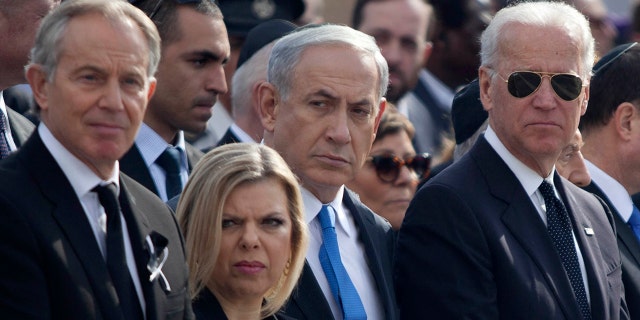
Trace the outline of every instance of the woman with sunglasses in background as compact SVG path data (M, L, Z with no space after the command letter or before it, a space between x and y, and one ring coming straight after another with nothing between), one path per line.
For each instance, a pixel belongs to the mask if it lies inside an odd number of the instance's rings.
M297 180L285 162L277 152L263 144L235 143L215 148L203 157L193 171L180 199L177 210L177 218L184 235L189 269L189 286L193 300L193 309L197 319L292 319L276 313L285 303L297 282L304 264L308 238L303 213L303 204Z
M406 117L401 114L392 106L388 105L381 119L380 124L367 161L354 180L347 184L350 189L359 194L361 201L379 215L387 219L395 231L400 228L403 218L420 180L428 175L431 159L428 154L417 155L412 144L412 139L415 131L413 126Z

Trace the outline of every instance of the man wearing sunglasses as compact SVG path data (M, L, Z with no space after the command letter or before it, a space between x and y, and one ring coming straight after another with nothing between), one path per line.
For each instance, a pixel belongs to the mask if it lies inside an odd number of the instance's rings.
M399 233L395 264L396 288L401 317L414 318L427 314L442 319L616 319L628 317L621 279L621 262L610 214L596 197L582 190L557 174L554 165L563 149L575 134L580 117L585 111L589 94L588 87L594 55L594 42L587 19L570 5L554 2L525 2L504 9L497 13L481 38L481 66L479 70L480 99L488 113L489 128L465 156L428 182L418 192L409 208Z
M221 11L211 0L129 0L149 16L157 27L162 41L161 59L158 69L156 91L149 103L144 119L134 145L120 161L122 171L126 173L166 201L179 194L186 183L190 171L201 157L203 153L184 141L184 131L201 132L206 128L206 123L212 115L212 109L220 93L226 92L227 86L223 68L229 57L230 47Z
M630 195L640 192L640 80L637 76L640 72L640 45L633 43L618 46L602 58L594 67L594 73L591 84L589 107L580 121L580 128L584 134L585 145L583 151L593 183L584 189L599 195L611 209L616 227L618 244L622 259L622 275L626 299L632 319L640 319L640 212L631 200Z

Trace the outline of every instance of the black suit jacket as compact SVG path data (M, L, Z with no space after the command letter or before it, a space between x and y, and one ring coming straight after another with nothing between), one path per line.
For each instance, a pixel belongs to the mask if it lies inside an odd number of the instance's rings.
M631 319L640 319L640 244L633 231L630 227L621 217L619 213L608 197L604 193L596 183L592 183L584 188L584 189L597 195L602 198L609 207L613 213L613 218L616 228L618 245L621 254L622 268L622 277L625 293L625 298L628 306Z
M120 160L120 170L157 195L159 195L158 189L137 145L135 142L134 144L130 149ZM203 153L199 150L188 143L185 142L187 156L189 173L193 170L193 168L202 157Z
M386 314L385 319L397 319L397 308L393 289L391 264L395 237L388 222L363 205L355 194L349 190L345 189L343 203L351 213L358 230L358 238L364 245L369 268L376 282L377 289ZM309 265L305 263L302 275L290 299L283 309L283 313L297 319L333 319L330 307Z
M482 136L468 154L431 180L419 190L409 207L398 236L394 271L397 295L401 318L414 319L428 315L436 319L581 319L579 307L560 258L536 209L514 174ZM593 319L609 319L628 318L628 313L623 296L621 263L614 230L609 222L610 212L606 212L598 199L555 174L554 183L568 211L584 260L588 279Z
M35 125L25 117L17 112L10 108L6 108L9 123L11 130L11 134L13 139L15 143L18 148L27 141L29 137L35 129Z
M38 133L34 133L18 152L3 160L0 164L0 253L0 319L123 319L117 296L104 260L84 211L69 181L43 143ZM122 211L126 219L139 276L146 302L147 319L174 319L193 318L187 287L187 271L183 241L173 214L157 197L125 175L120 175ZM171 287L171 292L165 292L158 281L148 282L150 274L146 267L150 255L144 245L145 237L155 230L168 239L169 256L162 270Z
M217 146L221 146L227 144L240 142L240 139L232 132L231 127L227 129L224 136L220 139L216 145Z

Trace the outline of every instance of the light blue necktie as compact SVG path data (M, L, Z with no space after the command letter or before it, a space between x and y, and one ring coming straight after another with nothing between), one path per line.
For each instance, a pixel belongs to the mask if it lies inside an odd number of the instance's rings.
M634 204L632 214L628 222L628 223L631 227L637 239L640 241L640 211Z
M345 320L365 319L367 318L365 310L357 291L341 261L338 243L334 225L335 215L332 208L327 205L323 205L318 217L322 228L322 234L323 242L320 248L319 255L320 262L330 286L333 296L342 309Z

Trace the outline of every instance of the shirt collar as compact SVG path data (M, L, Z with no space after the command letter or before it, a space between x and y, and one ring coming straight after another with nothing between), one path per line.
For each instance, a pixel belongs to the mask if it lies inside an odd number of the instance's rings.
M255 143L256 141L247 133L234 122L235 123L232 123L229 129L230 129L232 133L236 135L236 136L240 141L241 142L248 142Z
M138 147L147 167L150 167L164 151L168 147L172 145L168 143L157 133L153 129L143 122L137 135L135 141L137 147ZM177 133L175 146L181 153L181 167L186 168L187 161L186 156L186 144L184 138L184 134L182 130Z
M91 191L97 185L103 185L107 183L115 183L118 194L120 189L119 182L119 161L115 162L114 170L105 182L86 165L65 148L53 135L42 121L38 127L38 132L46 147L62 170L70 183L79 199Z
M633 203L626 189L616 180L599 168L596 165L585 159L585 163L592 179L604 193L613 205L625 222L628 222L633 209Z
M490 125L489 125L485 133L485 138L487 141L514 174L523 187L528 196L531 197L537 190L540 186L543 180L543 178L533 170L523 163L512 154L508 150L500 140L492 129ZM549 176L545 177L546 181L554 185L552 177L555 171L555 166L554 166Z
M341 227L347 235L351 236L351 229L349 225L347 216L342 203L344 192L344 186L341 186L337 193L335 198L329 203L323 205L330 205L336 213L336 221L335 228ZM309 191L303 187L301 187L301 191L305 210L305 220L308 226L316 217L322 208L323 203Z

